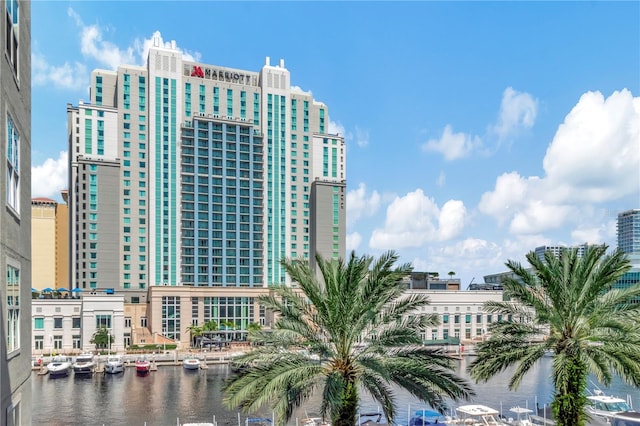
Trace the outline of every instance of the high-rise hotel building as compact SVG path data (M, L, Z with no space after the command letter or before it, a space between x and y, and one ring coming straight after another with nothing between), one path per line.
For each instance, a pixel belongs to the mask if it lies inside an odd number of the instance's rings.
M128 290L128 300L145 297L147 286L199 286L222 288L262 288L288 281L279 262L284 257L311 259L317 252L334 259L345 254L345 149L343 137L328 132L329 118L327 106L313 99L312 95L291 86L290 74L282 61L273 66L268 59L258 72L186 61L174 43L166 43L156 34L145 67L122 65L115 71L94 70L92 74L90 102L68 107L70 168L71 280L79 288Z

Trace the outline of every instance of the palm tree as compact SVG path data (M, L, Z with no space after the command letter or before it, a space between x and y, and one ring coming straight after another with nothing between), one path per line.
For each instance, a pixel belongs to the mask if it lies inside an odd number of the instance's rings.
M369 256L358 257L352 252L348 261L324 259L316 255L317 265L322 276L321 281L307 261L288 259L281 262L291 279L299 285L299 290L284 286L276 286L270 295L260 297L260 304L278 315L271 332L256 332L253 341L261 346L236 360L242 368L224 384L224 401L228 407L240 407L251 413L268 404L272 408L279 423L286 423L294 411L318 389L322 388L322 415L329 415L334 426L353 426L356 422L360 388L370 394L381 405L390 425L395 417L394 386L404 388L418 399L444 411L444 397L457 400L471 396L473 392L469 384L454 374L452 359L441 351L422 346L420 332L437 324L438 320L434 314L412 315L429 302L423 294L405 294L401 279L412 271L408 264L393 267L399 257L393 252L386 253L376 260Z
M204 331L202 326L195 325L191 325L186 328L186 331L189 332L190 336L191 346L195 346L197 342L197 338L202 336L203 332Z
M490 302L484 305L488 311L511 317L517 321L500 321L489 326L491 336L485 341L478 344L477 357L469 366L471 377L478 381L485 381L506 368L515 365L515 371L509 382L509 389L516 389L524 376L547 352L554 356L552 375L555 390L551 406L558 426L582 426L586 420L585 409L588 374L593 374L606 387L615 373L635 386L640 386L640 335L637 324L640 319L640 283L624 289L614 288L614 284L630 267L629 261L621 251L606 255L607 245L590 247L581 259L575 250L562 251L559 258L547 251L542 261L531 251L526 257L532 268L528 270L515 261L508 261L506 265L516 276L503 282L504 292L514 302Z
M202 327L203 329L203 331L217 331L218 329L218 324L217 322L213 320L209 320L204 323Z

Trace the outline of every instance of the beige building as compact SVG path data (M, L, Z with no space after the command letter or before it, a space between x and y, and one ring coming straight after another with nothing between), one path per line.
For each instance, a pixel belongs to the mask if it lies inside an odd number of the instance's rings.
M32 287L38 290L42 290L47 287L52 289L61 288L68 289L69 285L68 272L69 268L68 233L68 207L66 203L67 195L67 191L63 191L62 196L65 203L60 203L48 198L34 198L31 202L32 225L31 223L32 237L31 243L32 247Z

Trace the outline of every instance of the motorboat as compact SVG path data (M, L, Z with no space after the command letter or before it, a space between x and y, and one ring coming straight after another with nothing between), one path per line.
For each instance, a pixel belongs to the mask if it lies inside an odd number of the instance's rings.
M124 372L124 367L125 369L123 358L119 355L108 355L105 366L105 372L111 374L115 374L119 373Z
M428 409L421 410L416 410L411 418L410 418L408 426L422 426L435 424L440 425L447 425L446 421L448 421L451 419L446 419L443 415L436 411Z
M532 426L533 424L529 417L533 412L533 410L523 407L518 406L510 408L509 412L514 413L516 417L515 419L510 417L507 421L508 424L512 426Z
M89 374L93 374L95 367L94 355L90 353L85 353L77 356L75 361L73 365L74 374L84 375Z
M68 376L69 372L72 368L72 364L70 358L66 356L59 355L54 357L50 363L46 367L51 377L59 377Z
M611 418L615 415L627 412L633 411L630 402L619 397L604 394L600 389L596 389L591 395L587 395L588 403L586 410L592 417L599 417L608 421Z
M466 405L457 407L456 410L458 417L457 421L450 424L461 424L475 426L510 426L505 422L501 420L499 411L487 406L478 404L474 404L470 405Z
M149 372L150 370L150 362L146 357L142 356L138 358L137 358L135 362L135 368L137 373L141 374L145 374Z
M610 420L610 426L640 426L640 412L628 411L629 412L620 413L613 416Z
M199 369L201 365L201 360L194 356L188 356L183 359L183 365L184 369L189 370L197 370Z

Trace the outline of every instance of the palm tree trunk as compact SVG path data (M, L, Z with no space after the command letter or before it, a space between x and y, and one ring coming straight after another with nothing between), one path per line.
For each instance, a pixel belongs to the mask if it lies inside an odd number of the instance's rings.
M579 359L575 359L566 372L566 383L556 383L556 393L552 407L553 413L558 426L584 426L586 423L586 415L584 410L587 403L587 399L585 394L587 379L587 369L583 362Z
M358 398L357 385L352 381L348 381L345 387L341 405L337 414L332 420L332 426L353 426L356 424L356 420L358 405Z

